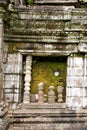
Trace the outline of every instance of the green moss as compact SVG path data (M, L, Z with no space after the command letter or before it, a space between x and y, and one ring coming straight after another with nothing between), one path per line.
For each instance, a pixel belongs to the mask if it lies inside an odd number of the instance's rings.
M14 44L10 43L8 45L8 52L11 53L13 52L13 45Z
M87 2L87 0L79 0L82 2Z
M72 56L77 57L84 57L84 53L76 53Z
M25 48L25 44L23 43L17 43L13 42L15 43L8 43L8 52L12 53L13 51L16 52L17 52L19 48Z
M48 59L46 60L43 59L43 56L42 59L44 60L39 59L41 60L36 60L36 62L37 63L33 64L32 75L31 90L31 93L38 93L38 85L40 82L44 82L45 86L44 87L44 93L47 94L48 92L49 86L53 85L55 88L56 98L57 96L57 86L58 86L62 85L64 88L64 96L65 98L66 89L65 91L66 83L66 61L62 61L64 60L60 61L59 59L55 61L55 60L50 61L50 59L48 62ZM56 68L59 72L59 76L55 76L54 73L56 70Z
M27 0L28 4L31 5L33 4L33 0Z

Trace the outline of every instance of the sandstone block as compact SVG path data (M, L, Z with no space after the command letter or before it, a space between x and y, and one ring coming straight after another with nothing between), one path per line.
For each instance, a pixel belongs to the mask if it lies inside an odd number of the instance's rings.
M72 67L73 65L73 57L68 57L67 63L67 67L68 66Z
M8 80L10 81L5 81L4 84L4 88L12 88L12 83L14 83L15 87L18 88L19 88L19 82L12 80Z
M70 97L67 97L67 98L66 102L67 100L66 104L69 105L67 106L75 110L78 109L79 109L83 106L83 102L82 97L77 96L73 97L74 96Z
M82 104L83 102L83 107L87 107L87 97L83 97Z
M12 95L14 94L7 94L9 93L5 94L5 100L8 102L14 102L12 101L17 102L18 102L18 96L20 95L16 94Z
M2 81L2 73L0 73L0 81Z
M74 86L77 87L83 87L83 79L84 81L83 76L75 76L74 79Z
M2 38L0 36L0 48L2 48Z
M81 87L83 88L77 88L69 87L71 88L67 87L66 90L66 95L69 96L81 96L79 97L87 96L87 93L85 92L87 92L85 88Z
M73 67L67 67L67 76L73 76L74 75L73 71Z
M74 66L79 67L83 66L83 58L81 57L74 57Z
M15 64L14 62L12 63L4 64L3 69L4 73L19 73L18 70L19 72L18 64Z
M76 97L74 96L79 96L80 98L81 94L81 88L70 88L71 90L70 89L71 96Z
M13 94L5 94L5 100L8 102L13 102Z
M72 88L68 87L66 89L66 96L70 97L71 95L71 89Z
M83 74L83 67L81 66L77 66L79 67L74 67L73 70L73 74L76 76L82 76Z
M85 89L85 95L83 95L87 97L87 87L83 88Z
M71 67L73 66L76 67L82 67L83 65L83 57L77 57L72 55L72 57L71 55L68 59L67 65Z
M67 75L70 76L82 76L83 74L83 67L79 66L80 67L68 67L67 70Z
M8 54L8 63L15 62L13 63L18 63L18 54Z
M73 80L72 76L67 76L67 82L66 82L68 87L70 87L74 86L74 78Z
M3 26L4 25L0 24L0 37L4 36L3 35Z
M20 76L18 75L17 75L13 74L15 75L11 74L12 75L6 74L4 78L5 81L13 81L18 82L16 81L20 82L19 81Z

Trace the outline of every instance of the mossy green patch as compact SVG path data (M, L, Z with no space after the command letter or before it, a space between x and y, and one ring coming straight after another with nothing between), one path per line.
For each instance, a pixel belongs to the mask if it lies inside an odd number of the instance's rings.
M14 44L10 43L8 45L8 52L11 53L13 52L13 45Z
M56 58L58 57L54 58L56 57L52 58L54 57L51 58L47 57L43 58L45 57L41 57L38 59L34 59L33 63L32 72L32 76L31 89L31 93L38 93L38 85L40 82L44 82L45 86L44 84L44 93L47 94L48 92L49 86L53 85L55 88L55 93L57 98L57 87L61 85L64 87L64 93L63 95L65 96L63 96L65 100L66 82L66 58L64 57L60 58L62 57ZM59 76L55 76L54 74L56 70L57 71L59 72Z

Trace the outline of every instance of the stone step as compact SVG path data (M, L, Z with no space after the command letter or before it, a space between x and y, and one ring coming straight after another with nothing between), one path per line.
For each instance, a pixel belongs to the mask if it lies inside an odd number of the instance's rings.
M25 125L27 124L23 125L25 124L21 125L17 124L16 126L15 123L11 129L8 130L12 130L13 127L14 130L37 130L35 129L40 130L86 130L87 129L87 125L85 123L83 126L83 123L81 123L73 124L75 123L71 124L64 124L62 123L58 124L54 123L56 124L29 124Z
M32 103L28 104L22 104L22 108L29 109L37 109L35 108L40 109L61 109L65 108L65 103L51 103L53 104L45 103L40 103L42 104L36 103ZM19 104L19 106L20 106L20 105Z
M33 115L33 117L36 113L36 115L40 115L40 114L44 115L44 114L48 116L52 116L53 118L53 115L58 117L62 116L65 117L63 116L67 117L71 117L70 116L74 117L78 116L79 117L83 116L86 117L87 115L87 109L75 110L70 109L70 111L65 105L65 103L57 103L51 104L45 103L41 104L35 103L31 103L29 104L20 104L16 107L8 112L8 113L11 117L12 114L14 114L14 116L18 116L18 114L23 116L25 117L26 115L26 118L28 114L28 116L31 115L29 116Z
M14 130L36 130L34 129L43 130L74 130L86 130L87 126L87 109L75 110L70 110L64 106L66 105L64 104L49 104L45 103L43 104L32 103L28 104L22 104L18 105L15 109L11 110L8 113L9 118L10 116L11 125L13 125Z
M6 117L2 119L0 119L0 130L8 130L9 124L9 119Z
M69 4L77 3L79 1L77 0L35 0L34 3L35 3L39 4L37 3L42 4L47 4L51 3L62 4L68 3Z

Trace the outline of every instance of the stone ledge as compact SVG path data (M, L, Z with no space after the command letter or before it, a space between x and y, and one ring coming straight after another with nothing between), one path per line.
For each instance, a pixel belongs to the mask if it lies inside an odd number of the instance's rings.
M20 108L9 111L8 116L9 116L11 120L10 120L13 125L15 129L16 130L23 128L23 130L27 129L28 130L36 129L41 130L43 130L45 127L45 130L60 130L64 129L67 130L71 130L75 129L76 130L80 130L81 127L81 130L87 130L83 128L85 128L87 128L87 124L86 126L87 120L87 111L86 109L78 110L79 111L71 110L63 108L62 109L57 107L58 104L30 104L32 105L28 104L22 104L18 106L20 106ZM51 114L50 112L47 111L50 110L53 109ZM22 105L26 108L21 108L22 106ZM41 109L45 110L44 111L43 113ZM84 123L84 127L83 127L83 123ZM56 112L55 110L56 107ZM62 105L61 103L60 105ZM71 129L72 128L74 129ZM77 129L78 128L80 129Z
M87 113L87 109L74 110L70 109L67 108L65 103L58 103L50 104L46 103L40 104L36 103L24 104L25 103L17 105L15 109L11 110L9 110L8 114L14 113L17 117L17 114L21 115L22 113L25 117L26 114L27 117L27 114L31 114L29 115L34 114L41 114L39 113L43 114L41 113L46 114L50 116L53 116L49 114L51 113L54 114L56 116L60 115L59 116L62 114L63 115L64 114L68 116L69 116L70 113L73 117L73 114L80 116L84 116L85 115L86 117ZM24 114L25 112L25 115Z
M61 109L65 108L65 103L56 103L52 104L54 103L50 104L46 103L41 104L35 103L31 103L29 104L22 104L22 107L28 109L47 109L45 108L50 109L60 109L61 107Z
M77 3L79 1L77 0L34 0L36 1L33 3L38 3L42 4L46 3L50 3L63 4L67 3L70 4Z
M4 41L9 42L7 41L12 42L33 42L34 43L38 42L41 43L39 42L50 43L79 43L79 39L72 39L74 38L69 39L69 37L67 38L68 37L63 37L63 40L61 37L51 36L28 36L24 35L26 36L22 35L5 35L4 40Z

